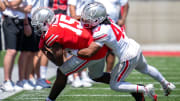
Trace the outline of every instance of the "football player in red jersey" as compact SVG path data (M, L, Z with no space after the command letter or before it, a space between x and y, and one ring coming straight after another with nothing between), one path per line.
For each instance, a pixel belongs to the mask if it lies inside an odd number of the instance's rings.
M39 47L49 59L59 67L57 71L57 76L48 98L45 100L50 101L52 101L56 99L56 98L62 91L65 88L67 80L67 76L71 74L79 71L87 67L88 67L89 71L89 76L94 80L98 82L101 82L109 84L110 77L110 73L105 73L103 72L105 63L105 57L107 52L107 48L104 46L95 54L90 58L80 58L82 57L73 56L67 61L64 64L63 59L63 50L69 51L70 52L74 55L77 53L77 49L87 48L93 41L93 38L91 34L88 30L83 28L81 24L77 20L73 19L68 16L60 14L54 16L54 14L50 9L46 8L40 8L33 13L32 20L32 25L38 28L40 32L41 33L45 33L41 35L41 37ZM138 96L140 95L132 94L134 97Z
M48 8L40 8L33 13L32 18L32 22L31 22L34 27L37 27L37 30L41 33L43 33L40 40L39 47L49 59L59 67L57 71L57 76L49 96L46 100L55 100L56 98L65 87L66 85L67 80L67 76L71 74L79 71L87 67L88 67L89 71L89 74L91 78L98 78L102 76L106 76L106 77L110 78L110 75L102 72L102 74L98 74L94 71L102 71L105 69L97 67L104 67L106 52L107 54L107 49L105 46L98 51L97 53L98 55L95 54L93 57L89 58L81 58L76 56L72 56L69 60L64 63L63 60L63 50L69 51L72 53L78 49L86 48L93 42L93 38L91 34L88 30L83 28L80 23L80 22L65 15L61 14L55 15L54 17L54 13ZM109 83L109 81L105 81L101 80L103 82Z

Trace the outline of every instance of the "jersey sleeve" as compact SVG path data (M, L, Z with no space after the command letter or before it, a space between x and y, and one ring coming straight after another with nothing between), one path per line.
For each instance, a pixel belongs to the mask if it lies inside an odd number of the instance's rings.
M104 30L104 26L100 26L96 27L93 31L93 36L94 42L97 42L95 43L102 47L105 43L105 41L109 39L108 36L107 32Z
M57 41L60 35L59 34L57 34L58 33L58 30L57 30L58 28L55 27L50 27L49 30L45 34L44 37L46 37L44 38L45 43L48 47L51 47L54 43L57 42ZM55 34L56 33L56 34Z

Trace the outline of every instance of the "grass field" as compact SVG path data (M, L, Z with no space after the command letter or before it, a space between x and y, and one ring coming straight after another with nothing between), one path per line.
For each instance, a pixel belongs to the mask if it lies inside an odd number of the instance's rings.
M127 79L129 82L137 84L140 83L144 84L153 83L155 87L155 90L158 95L158 101L180 101L180 57L147 57L148 63L154 66L165 76L168 81L172 82L176 85L176 89L173 91L169 97L165 97L159 83L148 76L138 73L140 72L134 71L132 72ZM61 96L58 97L56 101L134 101L134 99L127 93L123 93L117 92L110 90L109 86L104 84L98 83L97 83L92 86L94 87L86 88L72 88L72 87L68 85L62 93ZM42 89L44 90L24 91L19 93L6 99L2 100L3 101L44 101L47 96L48 96L50 89ZM151 101L151 99L149 99L146 95L146 101ZM53 82L55 78L52 78L52 82Z
M3 65L3 58L4 60L5 51L1 51L0 54L0 67L4 66Z
M5 55L5 51L0 51L0 67L3 67L3 60ZM19 55L19 53L18 53L15 60L15 64L17 64L18 59Z

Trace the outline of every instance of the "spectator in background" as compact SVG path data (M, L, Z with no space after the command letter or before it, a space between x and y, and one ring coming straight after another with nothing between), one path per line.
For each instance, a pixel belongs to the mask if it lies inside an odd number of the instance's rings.
M15 88L15 90L23 90L21 89L28 90L33 90L34 88L34 84L33 86L30 80L29 81L29 76L33 68L32 66L33 62L32 63L33 59L33 55L32 51L33 47L33 43L31 42L32 40L32 32L29 22L28 23L27 13L31 13L30 12L32 8L31 0L25 0L18 6L21 7L22 7L26 9L28 8L28 11L24 12L22 12L22 15L24 15L23 22L23 26L22 31L23 29L23 34L21 36L22 39L21 44L21 50L18 63L19 69L19 79L16 83Z
M33 39L32 42L34 45L33 51L34 53L33 58L34 56L34 62L33 66L34 68L32 74L30 76L32 82L33 80L35 87L35 89L39 89L37 90L44 88L50 88L50 85L46 83L45 77L44 79L41 75L41 72L40 65L42 61L45 61L42 55L41 51L39 51L39 46L38 48L39 44L40 36L38 31L34 28L32 27L34 26L31 26L32 30L32 35ZM40 8L43 7L48 7L49 0L30 0L32 1L32 5L33 5L31 13L28 16L29 22L31 22L31 18L32 14L35 10ZM35 77L36 75L36 79Z
M39 67L40 66L36 66L36 68L33 67L37 64L33 64L34 62L34 58L36 57L39 50L38 48L39 40L40 39L38 35L34 33L34 29L31 25L30 23L31 21L31 15L29 14L30 12L27 15L27 13L25 14L24 25L24 32L22 46L22 51L19 58L22 59L23 63L23 65L18 67L23 67L19 69L19 75L20 77L18 82L16 83L15 90L20 90L22 89L27 90L40 89L45 88L49 88L50 86L45 81L40 78ZM34 9L36 9L45 3L48 4L47 0L46 1L38 0L28 0L27 5L28 5L32 7L33 5L33 9L31 11L32 13ZM39 61L40 58L36 59L35 58L35 63L39 63L36 61ZM35 74L32 74L31 73L35 70ZM36 78L35 78L35 75L36 73L37 78ZM38 7L35 6L39 5L38 6ZM36 80L34 79L38 79Z
M128 0L105 0L107 1L100 0L96 0L94 1L102 3L106 8L107 12L107 13L112 19L116 24L124 28L125 30L125 23L127 16L129 7ZM109 49L109 51L106 58L107 66L106 70L107 72L111 72L112 69L114 65L115 61L115 56Z
M27 7L27 8L23 6L18 6L22 3L23 4L22 0L12 0L10 1L4 0L4 3L6 7L5 11L2 12L4 19L4 20L2 25L5 38L5 43L6 53L4 57L4 80L3 85L2 87L4 91L13 91L14 89L14 84L12 80L11 81L11 76L14 64L14 62L17 52L22 50L22 37L24 34L24 29L23 31L24 25L24 20L25 16L24 13L30 12L30 9L32 8ZM23 62L20 58L19 60L19 66L22 66L23 64ZM12 30L9 30L10 29Z
M68 15L77 20L80 20L81 16L81 13L85 5L86 5L93 2L95 0L68 0ZM81 71L82 72L72 74L68 76L68 83L72 83L72 86L75 87L79 87L83 86L86 87L90 87L93 85L90 83L94 82L88 77L87 70L88 69L85 69Z
M48 4L49 8L51 8L54 12L56 14L61 14L59 13L64 14L66 15L67 13L67 0L49 0L49 6Z

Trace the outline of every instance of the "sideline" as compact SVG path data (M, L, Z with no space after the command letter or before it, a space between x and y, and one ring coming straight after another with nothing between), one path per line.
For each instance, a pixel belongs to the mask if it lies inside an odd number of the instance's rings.
M56 68L57 68L53 63L49 62L48 65L47 75L47 79L49 79L55 76L56 74ZM1 92L0 90L0 101L9 97L17 93L22 92L20 91L5 92ZM18 69L17 65L15 65L12 73L12 79L15 84L18 79ZM4 79L4 75L3 77L4 72L3 74L3 68L0 68L0 75L3 75L1 76L0 77L0 83L1 85Z
M146 45L141 45L143 51L143 55L146 56L165 56L166 57L171 56L176 57L180 57L180 44L156 44L158 45L153 44L150 44Z

